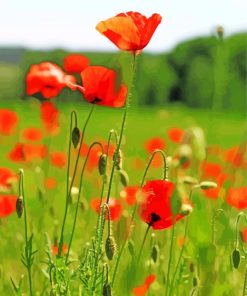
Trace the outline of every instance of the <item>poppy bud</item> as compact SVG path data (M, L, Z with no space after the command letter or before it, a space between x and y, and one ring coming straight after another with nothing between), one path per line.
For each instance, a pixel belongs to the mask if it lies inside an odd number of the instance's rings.
M118 170L122 169L122 153L120 149L117 154L117 149L114 153L113 158L114 163L115 161L115 165Z
M241 259L240 252L238 249L234 249L232 253L232 259L233 265L235 269L239 269L238 268L240 264Z
M128 186L129 182L129 178L127 172L121 169L122 170L119 170L120 181L121 183L124 187Z
M185 216L191 213L193 209L191 205L189 204L182 204L180 212L181 215Z
M113 259L114 255L116 252L116 248L117 248L115 240L113 236L111 235L109 235L106 240L105 247L105 251L108 259L111 260Z
M19 196L16 201L16 212L19 218L21 218L23 211L24 204L23 203L23 196Z
M194 287L198 286L198 281L197 277L193 277L193 278L192 282Z
M80 131L78 127L74 127L73 131L72 132L72 141L74 148L76 148L80 140Z
M103 294L101 295L106 296L111 296L112 295L111 291L111 287L109 283L105 283L103 287Z
M217 183L210 181L204 181L200 183L199 186L201 189L205 190L215 188L217 188Z
M134 250L134 244L133 240L129 240L128 243L128 249L131 255L134 256L135 251Z
M190 272L194 272L195 271L195 267L193 263L189 263L191 264L189 266Z
M106 171L106 154L101 154L100 158L99 159L98 166L99 174L101 175L105 175Z
M158 245L154 245L152 249L151 256L151 257L155 264L156 261L157 262L158 255L159 251L159 249Z

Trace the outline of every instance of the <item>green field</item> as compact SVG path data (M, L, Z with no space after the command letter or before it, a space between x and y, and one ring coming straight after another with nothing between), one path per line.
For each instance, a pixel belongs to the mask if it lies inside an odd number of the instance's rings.
M235 235L234 222L238 213L235 209L227 206L223 198L213 200L207 199L198 189L194 196L194 209L191 214L187 241L176 279L173 295L190 295L193 291L199 295L242 295L246 260L243 258L238 271L232 267L231 258ZM49 166L49 158L27 163L12 163L7 156L14 144L22 140L21 131L27 127L41 127L38 101L25 101L1 102L1 108L8 108L18 113L19 124L15 134L9 137L4 136L0 137L1 151L1 166L10 168L17 172L21 166L24 170L24 181L29 231L34 234L33 249L38 251L34 256L34 263L32 270L35 295L49 295L49 274L45 263L47 246L44 233L49 235L52 245L59 236L66 195L66 169ZM198 125L205 131L207 146L218 145L224 150L243 143L246 126L245 118L240 114L215 112L208 110L195 110L179 105L164 108L130 108L122 145L124 169L129 173L130 185L139 185L148 157L144 147L144 142L153 137L162 137L166 143L165 153L172 156L178 145L168 139L167 132L170 127L190 128ZM132 288L143 284L145 278L152 273L156 275L156 279L149 289L148 296L164 295L171 233L170 229L150 231L138 266L134 259L139 251L146 226L137 215L131 241L134 251L134 256L128 247L124 248L116 278L113 295L132 295ZM90 199L100 196L101 178L96 169L86 172L82 193L82 204L79 210L78 219L71 254L72 264L64 270L66 277L70 278L71 295L87 295L77 273L73 278L72 273L85 256L85 248L90 245L95 232L96 216L90 206ZM0 252L0 295L15 295L10 278L16 283L24 276L24 293L28 295L27 273L20 259L24 246L24 231L23 216L20 221L15 213L0 220L1 247ZM69 139L69 120L71 111L75 110L78 115L78 125L82 128L89 109L89 105L76 103L59 103L60 117L60 131L56 136L43 138L43 142L48 148L48 153L55 151L67 152ZM110 129L120 130L122 109L113 109L96 106L85 134L85 140L88 145L96 140L107 140ZM132 208L123 203L125 209L119 222L113 222L113 231L119 250L124 243L123 233L128 215L132 212ZM173 274L181 247L177 242L184 234L185 218L176 224L171 274ZM72 200L65 229L65 243L69 240L75 209L75 200ZM215 228L216 238L212 244L212 218L214 211L222 207L226 214L218 216ZM56 188L51 190L44 188L44 180L47 176L56 178L58 184ZM147 179L161 178L162 168L151 168ZM119 199L120 192L123 188L116 178L112 190L112 195ZM200 179L198 168L192 167L185 173ZM244 186L244 170L239 170L237 186ZM158 258L154 263L151 252L154 245L159 247ZM116 258L109 264L109 276L111 280ZM142 164L139 168L134 165L136 157ZM75 151L72 147L72 164L75 158ZM76 176L75 187L80 182ZM17 184L11 189L16 192ZM53 295L66 295L61 292ZM221 166L226 165L220 160ZM82 168L81 161L78 170ZM108 262L105 257L102 262ZM214 162L215 157L210 156ZM198 281L195 285L195 277Z

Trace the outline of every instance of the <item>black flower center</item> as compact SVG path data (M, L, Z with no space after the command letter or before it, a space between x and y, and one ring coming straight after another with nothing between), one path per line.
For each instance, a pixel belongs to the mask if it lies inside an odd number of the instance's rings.
M151 213L151 220L149 224L151 227L155 222L159 222L157 221L161 220L161 217L155 213Z
M100 98L96 97L94 97L94 98L91 102L92 104L96 104L102 101Z

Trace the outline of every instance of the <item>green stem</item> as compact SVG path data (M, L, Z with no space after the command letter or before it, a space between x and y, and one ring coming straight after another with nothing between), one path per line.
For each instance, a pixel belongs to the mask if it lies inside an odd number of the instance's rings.
M120 261L120 259L122 255L124 249L127 242L127 239L122 245L117 257L116 263L114 269L112 278L111 287L112 285L112 289L115 281L117 271Z
M58 253L57 257L61 257L63 244L64 238L64 232L65 224L67 216L69 202L71 191L74 181L77 170L77 168L79 160L80 153L84 137L86 128L90 119L94 109L94 105L92 105L92 107L85 122L82 132L79 149L78 151L73 174L71 181L70 186L69 188L69 179L70 159L71 144L72 128L72 120L74 110L71 114L70 134L69 141L68 159L67 178L67 184L66 195L67 193L66 199L64 215L62 225L59 243Z
M30 295L32 296L33 294L32 287L32 283L31 266L32 264L29 259L29 255L28 240L27 220L26 207L26 203L24 189L24 181L23 183L24 173L22 169L20 171L19 194L19 196L21 196L23 197L24 215L24 219L25 237L25 257L27 265L26 265L28 272L29 287Z
M246 268L245 275L243 288L243 292L242 296L246 296L247 290L247 266Z
M217 209L214 213L212 221L212 244L215 244L215 233L216 217L217 217L219 213L224 213L224 210L222 209Z
M175 233L175 224L172 226L171 241L169 255L169 259L168 263L167 272L166 289L166 291L165 295L167 296L168 294L169 289L170 285L170 276L171 266L173 251L173 245Z
M80 180L79 189L76 206L76 211L74 217L74 218L71 235L69 244L68 249L66 256L66 265L68 260L71 247L73 239L75 228L77 220L79 204L80 200L81 192L82 188L82 184L85 168L91 151L94 146L99 145L101 148L103 154L103 148L102 144L98 142L95 142L90 145L90 146L84 162L83 167L81 173Z
M184 241L182 245L181 251L180 252L178 261L176 265L175 269L171 283L170 291L170 295L172 295L174 284L178 270L183 254L185 248L185 244L187 237L189 222L189 217L190 216L186 217L185 227L184 236ZM195 187L194 185L190 191L189 197L189 201L192 202L192 194L194 189L198 188L196 184Z
M150 225L148 225L143 239L141 247L139 253L137 261L139 263L143 250L146 239L150 228Z

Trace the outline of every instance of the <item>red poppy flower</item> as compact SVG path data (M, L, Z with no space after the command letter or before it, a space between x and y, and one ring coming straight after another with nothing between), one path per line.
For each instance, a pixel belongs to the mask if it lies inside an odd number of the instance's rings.
M57 184L57 182L55 178L49 177L44 180L44 185L46 188L51 190L52 189L56 188Z
M230 188L227 196L226 200L229 205L234 207L239 210L242 210L247 208L247 187L243 187L239 188Z
M62 152L58 152L58 151L56 152L52 152L50 156L50 161L52 165L56 167L63 168L66 166L67 162L67 157L66 153Z
M114 198L110 198L109 201L109 205L108 203L110 214L110 220L114 221L118 221L120 218L122 211L122 206L120 202L116 199ZM100 198L95 198L91 200L90 204L93 210L97 213L99 213L100 207ZM107 202L106 201L105 197L103 200L103 203ZM106 219L108 219L108 215L106 215Z
M140 53L143 48L146 47L160 22L161 22L162 18L159 14L155 13L149 18L137 12L130 12L125 13L121 13L113 17L99 23L96 28L100 33L104 35L120 49L133 52Z
M31 128L27 128L23 130L22 135L24 139L31 141L40 141L42 138L42 133L40 129L33 127L29 127Z
M216 179L220 174L222 170L221 165L220 165L216 163L212 163L204 161L202 164L201 168L203 172L203 178L207 178L211 177Z
M72 74L77 73L81 73L88 65L89 67L89 60L86 56L79 54L68 54L64 59L64 68L67 72Z
M13 195L0 195L0 218L5 217L11 214L16 211L16 201L17 197Z
M240 167L244 162L244 151L246 151L246 147L242 152L239 146L234 146L226 151L225 156L225 161L229 162L230 163L235 167Z
M247 243L247 227L246 227L244 228L240 231L240 232L242 240L244 243Z
M18 118L17 114L13 111L8 109L0 109L0 134L7 135L9 135L13 133L15 128L16 127L18 122Z
M155 137L153 138L152 138L148 140L144 143L144 147L149 154L151 154L155 151L154 150L158 149L163 150L166 148L166 144L163 138L159 137Z
M152 274L146 278L144 284L140 286L134 288L133 290L133 294L137 296L144 296L148 290L151 284L155 281L156 277L154 274Z
M61 92L63 88L67 86L68 82L73 84L76 82L75 77L70 75L66 75L60 67L55 64L48 62L43 62L41 63L32 65L26 77L26 93L29 95L33 95L39 93L41 93L43 97L47 99L55 97Z
M11 151L10 150L9 156L8 154L10 160L16 162L22 162L26 160L25 157L24 148L24 144L20 143L17 143Z
M112 107L121 107L125 105L126 98L127 94L127 88L123 83L117 88L117 79L115 71L101 66L88 66L85 70L81 72L81 76L83 85L83 87L77 86L77 87L83 94L86 100L90 103Z
M154 229L162 229L170 227L177 221L184 217L183 215L177 214L174 218L172 214L171 203L172 194L175 188L173 183L169 181L165 180L153 180L145 182L147 183L142 187L143 199L140 204L140 215L142 220L148 224Z
M17 143L11 151L10 150L9 157L11 161L17 162L32 161L35 159L44 159L46 156L48 151L46 146L42 144L29 144Z
M185 131L179 128L173 127L175 128L170 128L168 131L168 136L172 142L177 143L181 143L182 140L184 136L185 132Z
M50 102L43 102L40 106L40 112L41 120L47 132L51 134L57 133L59 128L59 112L57 108Z
M129 186L125 187L120 193L120 196L125 200L128 205L130 205L130 206L135 204L136 202L136 196L138 192L139 188L139 186Z
M58 253L58 245L53 245L52 248L53 255L55 255L55 257ZM66 254L68 249L67 245L65 244L63 244L62 249L62 254Z
M17 180L17 175L11 171L11 170L7 168L1 167L0 170L0 191L5 191L9 189L11 185L11 181L14 180L14 181Z

